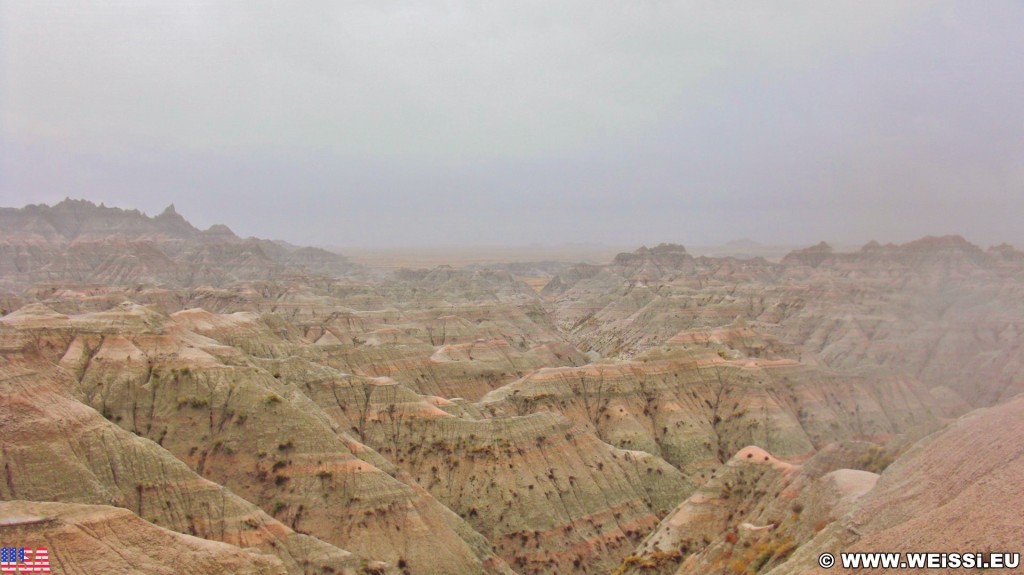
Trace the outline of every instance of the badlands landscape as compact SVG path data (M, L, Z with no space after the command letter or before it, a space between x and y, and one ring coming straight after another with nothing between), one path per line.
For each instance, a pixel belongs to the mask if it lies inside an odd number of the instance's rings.
M845 551L1024 551L1024 443L1024 253L1009 245L982 248L954 235L840 251L822 242L773 259L695 256L675 243L644 247L593 263L538 259L415 268L352 261L331 251L239 236L223 225L198 230L171 206L156 217L77 199L0 211L0 540L48 549L54 573L451 574L818 574L817 555Z

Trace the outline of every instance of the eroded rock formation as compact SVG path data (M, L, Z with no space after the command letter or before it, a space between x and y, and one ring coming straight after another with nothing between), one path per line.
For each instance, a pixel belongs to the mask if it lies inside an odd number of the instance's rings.
M899 246L872 243L847 254L822 243L779 260L696 257L673 243L621 254L605 265L546 263L421 270L358 268L330 252L252 238L240 239L222 225L198 231L171 208L157 217L70 200L57 205L0 211L0 467L0 530L46 541L66 573L101 568L170 573L172 552L193 557L197 572L285 573L793 573L809 569L816 550L884 549L898 539L920 547L958 544L941 524L984 525L970 545L987 538L1012 550L1024 544L1010 523L1014 506L985 506L983 498L1013 492L1017 470L1024 369L1019 336L1024 328L1024 256L1009 245L983 250L957 237L929 238ZM539 293L517 276L519 272L551 276ZM89 545L103 547L91 558L82 554Z

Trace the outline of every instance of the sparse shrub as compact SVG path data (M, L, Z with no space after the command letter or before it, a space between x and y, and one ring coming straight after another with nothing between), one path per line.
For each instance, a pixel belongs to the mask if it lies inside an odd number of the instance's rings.
M877 446L872 446L867 453L859 459L858 465L861 469L875 473L880 473L886 469L897 457L899 453L889 452L882 448Z

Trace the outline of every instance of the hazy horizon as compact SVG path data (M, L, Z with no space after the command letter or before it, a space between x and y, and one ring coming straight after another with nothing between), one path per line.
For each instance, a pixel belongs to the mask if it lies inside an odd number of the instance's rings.
M823 238L810 243L771 243L759 241L748 237L741 237L716 243L696 243L684 244L674 241L655 241L643 243L621 244L598 242L581 242L567 241L556 243L535 242L518 244L452 243L393 245L353 245L307 244L291 241L286 238L273 237L258 233L242 234L228 226L231 231L242 238L254 238L264 240L281 241L300 246L316 247L340 252L351 250L367 253L377 252L386 253L409 251L435 252L439 250L450 250L476 253L491 252L496 255L503 251L543 250L577 250L597 252L612 250L634 250L644 247L654 247L660 244L678 244L690 251L694 249L711 249L719 252L728 247L739 252L746 248L775 250L784 249L799 249L812 246L824 241L837 251L855 251L868 243L895 244L907 242L881 242L871 239L858 243L839 243ZM207 226L199 225L187 214L182 214L172 203L162 209L151 212L129 205L112 205L89 198L69 196L54 202L39 202L15 206L0 205L0 209L22 209L32 205L54 206L64 201L86 201L100 207L130 211L137 211L146 217L154 218L169 207L198 229L205 230L213 226L226 225L221 222L216 222ZM913 241L929 237L959 235L963 234L928 234L908 240ZM995 246L973 242L966 236L966 240L983 248Z
M1006 242L1024 248L1024 119L1023 3L1007 1L948 2L598 3L351 2L293 6L234 2L0 2L0 204L13 207L77 197L156 215L169 203L198 228L224 223L238 234L337 248L481 246L490 248L597 244L612 247L670 242L709 247L746 237L766 245L807 246L823 240L842 246L911 241L927 235L958 234L983 247Z

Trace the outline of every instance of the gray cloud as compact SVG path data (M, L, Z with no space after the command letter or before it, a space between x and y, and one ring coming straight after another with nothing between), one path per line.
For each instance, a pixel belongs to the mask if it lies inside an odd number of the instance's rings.
M575 241L708 243L747 236L777 242L904 240L930 233L962 233L978 242L1024 241L1023 230L1011 217L1024 209L1024 112L1016 100L1024 87L1024 43L1016 32L1024 10L1019 3L899 2L596 2L324 2L296 5L270 2L0 2L0 197L5 205L58 200L68 194L156 212L170 201L199 224L226 222L240 232L333 245L502 244Z

